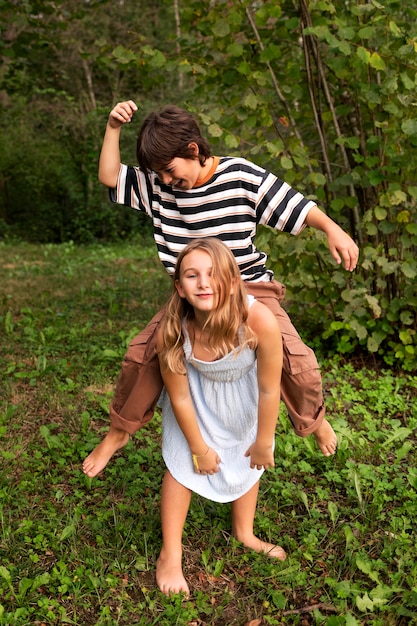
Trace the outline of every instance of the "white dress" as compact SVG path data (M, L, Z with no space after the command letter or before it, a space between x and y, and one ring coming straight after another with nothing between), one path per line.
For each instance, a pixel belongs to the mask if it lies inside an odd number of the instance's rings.
M219 472L212 475L202 475L195 472L189 447L173 413L168 394L164 391L160 400L162 408L162 454L166 465L172 476L185 487L213 501L220 502L230 502L242 496L254 486L264 471L250 468L250 457L245 457L246 450L256 440L258 409L258 389L255 351L246 346L236 354L232 352L220 359L212 362L202 361L194 358L188 333L184 326L185 338L184 349L189 386L202 436L206 443L217 452L221 460ZM249 307L255 299L248 295Z

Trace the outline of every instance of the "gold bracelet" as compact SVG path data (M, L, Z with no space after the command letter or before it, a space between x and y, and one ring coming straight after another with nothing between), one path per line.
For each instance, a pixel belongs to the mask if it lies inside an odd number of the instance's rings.
M200 469L198 463L198 459L203 457L207 455L209 451L210 448L208 447L205 453L201 455L198 455L192 454L192 459L194 467L194 468L196 471L200 471Z

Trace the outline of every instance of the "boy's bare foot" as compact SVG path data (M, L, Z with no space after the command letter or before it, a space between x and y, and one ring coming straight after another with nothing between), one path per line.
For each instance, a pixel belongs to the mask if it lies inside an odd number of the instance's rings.
M160 555L157 561L156 568L156 581L160 591L166 595L181 593L185 593L188 599L190 593L188 585L184 577L181 564L177 559L175 560L165 559Z
M284 561L287 555L283 548L278 545L275 545L261 540L253 534L251 537L242 538L236 537L242 543L247 547L253 550L258 553L263 553L269 557L278 559Z
M90 478L94 477L105 468L110 459L117 450L125 446L129 440L129 433L113 427L111 425L109 431L101 443L97 445L95 449L87 456L83 463L83 472Z
M337 445L337 437L332 427L329 422L324 418L323 421L319 428L313 433L318 445L324 456L328 457L336 453Z

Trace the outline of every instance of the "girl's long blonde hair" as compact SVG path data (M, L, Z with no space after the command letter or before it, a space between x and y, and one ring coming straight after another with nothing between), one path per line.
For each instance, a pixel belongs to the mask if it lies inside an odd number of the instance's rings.
M190 330L194 319L194 309L185 298L181 298L175 286L176 281L180 280L182 260L191 252L195 250L203 250L210 256L212 263L212 272L211 276L217 299L216 305L211 312L204 327L208 332L208 346L214 353L216 359L223 357L234 349L238 350L248 343L251 347L256 348L256 339L247 322L248 314L248 308L246 291L235 259L231 251L218 238L198 238L190 242L179 255L176 264L174 276L174 288L167 305L166 314L161 326L162 338L162 345L159 351L159 356L162 366L176 373L185 373L184 356L183 347L184 343L183 320L187 322Z

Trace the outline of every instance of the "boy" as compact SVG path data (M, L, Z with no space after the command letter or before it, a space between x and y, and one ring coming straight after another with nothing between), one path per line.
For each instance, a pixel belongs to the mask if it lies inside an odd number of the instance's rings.
M101 151L99 166L99 181L109 188L112 201L146 212L152 219L159 258L169 273L173 275L177 256L191 238L211 236L219 237L233 252L249 293L269 307L278 319L283 341L284 360L281 384L281 395L296 433L302 437L313 434L322 453L327 457L335 453L338 439L325 417L321 378L317 361L313 351L303 343L288 316L280 305L286 288L273 279L273 273L265 267L266 255L256 249L254 242L257 224L261 223L296 235L307 225L323 231L327 236L330 251L334 259L348 271L356 269L359 251L352 238L315 205L272 174L245 159L212 156L209 145L201 133L196 121L187 111L170 106L148 116L141 127L137 145L138 168L121 165L119 143L121 127L131 121L137 107L132 100L116 104L110 113ZM163 312L159 312L143 332L132 340L124 359L110 410L111 426L103 440L84 461L83 470L90 477L96 476L107 464L114 452L124 446L135 431L149 421L162 388L162 381L155 349L156 333Z

